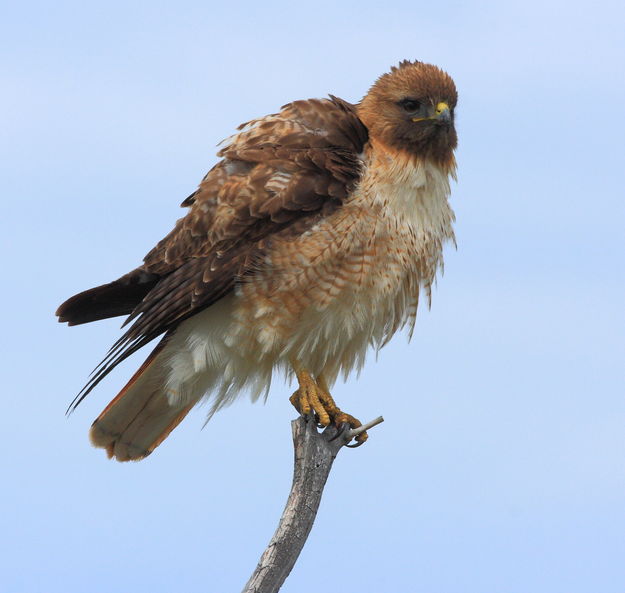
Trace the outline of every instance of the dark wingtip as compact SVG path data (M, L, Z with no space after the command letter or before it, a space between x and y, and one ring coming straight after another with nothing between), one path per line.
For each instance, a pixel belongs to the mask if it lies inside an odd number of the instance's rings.
M70 326L77 325L77 323L67 316L65 315L63 311L62 312L60 307L55 313L55 315L58 319L57 318L57 322L62 323L67 323L69 327Z
M108 318L126 315L132 312L145 296L157 283L159 276L138 268L128 274L110 283L81 292L71 297L61 304L55 313L61 323L66 323L70 326L83 324Z
M66 312L67 304L71 298L61 304L56 310L54 314L58 319L56 320L60 323L64 323L69 321L69 320L66 315Z

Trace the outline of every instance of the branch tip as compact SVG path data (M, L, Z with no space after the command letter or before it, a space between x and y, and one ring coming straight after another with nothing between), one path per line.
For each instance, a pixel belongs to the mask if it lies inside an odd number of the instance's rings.
M385 420L382 416L380 416L369 422L364 424L358 428L352 429L348 432L347 437L351 439L381 423Z

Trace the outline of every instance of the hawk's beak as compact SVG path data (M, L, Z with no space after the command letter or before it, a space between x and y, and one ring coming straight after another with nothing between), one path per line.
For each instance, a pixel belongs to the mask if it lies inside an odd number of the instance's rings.
M449 107L447 103L443 102L439 102L436 106L435 110L435 114L433 117L433 119L446 123L451 122L451 112Z
M432 115L427 117L413 118L412 119L413 122L426 121L430 121L439 122L443 124L450 124L452 119L451 114L451 110L446 102L439 102L434 109L433 114L431 110Z

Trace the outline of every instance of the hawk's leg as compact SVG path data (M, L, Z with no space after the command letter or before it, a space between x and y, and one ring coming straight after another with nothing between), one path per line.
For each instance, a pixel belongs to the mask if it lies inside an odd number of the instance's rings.
M362 423L357 419L339 409L329 392L328 385L322 373L315 380L307 370L297 361L292 362L299 384L299 389L291 396L290 400L294 407L303 415L314 412L320 425L325 427L332 423L338 426L346 423L352 428L360 427ZM368 438L367 432L363 432L356 437L356 442L360 445Z

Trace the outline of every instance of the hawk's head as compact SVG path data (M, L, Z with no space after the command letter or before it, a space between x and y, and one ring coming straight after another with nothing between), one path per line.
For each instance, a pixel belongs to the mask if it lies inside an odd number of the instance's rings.
M405 60L378 79L358 106L359 116L368 128L371 138L382 142L388 146L405 151L411 154L443 163L449 163L453 158L453 151L457 144L457 137L454 125L454 111L457 100L457 93L454 82L448 74L435 66L417 61L412 62Z

